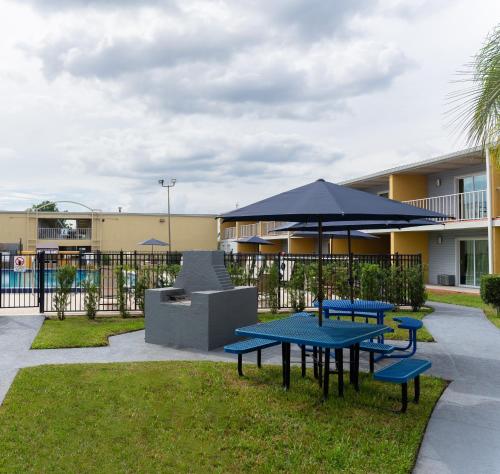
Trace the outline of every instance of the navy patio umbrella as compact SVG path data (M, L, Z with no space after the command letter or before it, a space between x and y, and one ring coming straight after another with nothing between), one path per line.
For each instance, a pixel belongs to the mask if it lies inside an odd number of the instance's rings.
M348 267L349 277L350 295L351 303L354 299L354 289L353 268L351 245L351 238L358 234L369 235L355 229L397 229L406 228L429 225L435 225L437 222L427 219L416 219L411 221L399 220L369 221L337 221L325 222L322 227L324 235L330 232L336 233L346 236L348 241ZM319 229L318 223L310 223L290 223L276 228L275 231L297 231L303 233L307 233L316 234Z
M151 245L151 251L153 252L154 245L155 246L169 246L169 244L163 241L153 238L143 241L138 243L140 244L138 245Z
M319 325L322 325L323 290L322 271L322 253L323 223L329 221L380 220L411 220L425 218L446 218L443 214L412 206L365 192L332 183L320 179L309 184L290 190L219 216L224 222L235 221L272 221L276 220L302 222L306 223L313 222L318 224L318 287Z
M254 236L242 238L239 239L235 242L242 243L260 245L273 245L273 243L258 236Z

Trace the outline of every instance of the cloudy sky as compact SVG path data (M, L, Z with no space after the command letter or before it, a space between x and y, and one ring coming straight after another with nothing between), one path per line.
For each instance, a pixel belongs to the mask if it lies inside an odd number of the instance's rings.
M165 193L157 184L158 178L178 178L173 195L173 212L221 212L322 177L333 182L463 148L462 140L447 126L446 96L453 88L455 73L471 58L500 17L500 2L491 0L25 0L0 0L0 209L23 209L43 199L80 201L102 210L165 211Z

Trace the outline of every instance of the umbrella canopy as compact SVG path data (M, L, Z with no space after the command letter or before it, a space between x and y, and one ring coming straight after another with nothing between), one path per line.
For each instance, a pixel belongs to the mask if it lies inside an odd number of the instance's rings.
M139 245L166 246L170 245L169 244L163 241L153 238L147 240L140 242L139 241Z
M362 191L339 185L321 179L312 183L290 190L219 216L224 222L231 221L260 220L277 220L303 222L312 222L340 220L344 221L359 220L409 220L423 218L443 218L448 216L432 211L423 209Z
M348 237L348 231L344 230L338 231L324 231L322 236L332 239L343 239ZM350 232L350 238L361 239L368 239L366 240L374 239L378 239L379 237L359 231L354 230ZM294 232L293 236L304 237L317 237L318 233L316 229L315 231L302 231Z
M437 222L427 219L416 219L412 220L375 220L343 221L331 221L323 222L322 227L323 231L337 231L356 230L361 229L365 230L372 229L399 229L419 226L432 225L436 225ZM275 231L303 231L318 232L318 222L309 222L305 223L297 222L295 223L287 223L272 230Z
M239 239L235 242L240 243L252 244L261 245L274 245L273 243L258 236L254 236L242 238Z
M224 222L231 221L268 221L277 220L303 222L316 222L318 226L318 306L319 312L318 323L322 326L323 292L322 261L323 252L322 248L323 230L322 226L324 221L385 220L412 220L422 218L446 218L443 214L419 208L365 192L332 183L320 179L312 183L290 190L219 216Z

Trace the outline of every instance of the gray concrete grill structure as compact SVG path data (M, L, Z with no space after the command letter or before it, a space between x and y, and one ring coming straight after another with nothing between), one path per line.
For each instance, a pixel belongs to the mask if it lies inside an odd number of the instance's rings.
M224 264L224 251L188 251L183 253L183 265L173 287L147 290L145 300L145 341L149 343L179 348L192 348L202 350L211 350L239 339L235 335L235 328L257 323L257 288L249 286L234 287Z

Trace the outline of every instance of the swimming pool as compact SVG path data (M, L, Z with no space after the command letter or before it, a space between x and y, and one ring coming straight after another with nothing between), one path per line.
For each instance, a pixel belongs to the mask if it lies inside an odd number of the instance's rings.
M0 287L2 292L24 292L38 289L38 271L27 270L26 272L15 272L12 270L1 270L0 275L1 283ZM81 285L83 280L90 279L98 283L99 279L99 271L78 269L72 286L74 291L81 289ZM56 274L57 270L49 270L44 271L45 289L50 291L56 288Z

